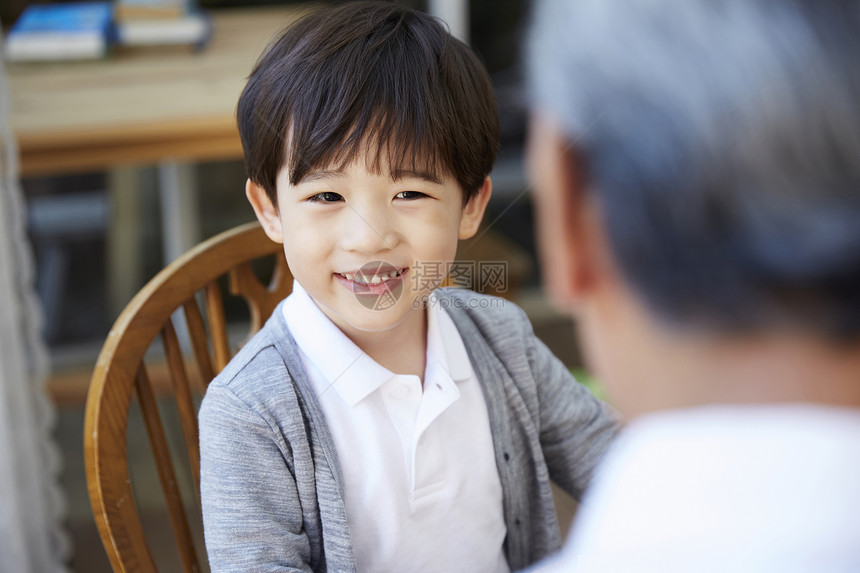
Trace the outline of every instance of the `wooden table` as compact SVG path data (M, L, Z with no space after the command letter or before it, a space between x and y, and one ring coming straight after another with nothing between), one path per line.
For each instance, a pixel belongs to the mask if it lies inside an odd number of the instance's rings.
M11 122L20 150L22 176L104 169L127 164L155 163L166 159L187 161L242 157L234 116L238 97L255 61L274 34L306 10L295 7L212 11L214 34L207 48L198 53L176 48L120 52L105 60L70 63L8 65L11 95Z
M21 176L31 176L105 170L109 172L110 222L108 241L108 262L112 312L116 315L141 285L140 274L139 170L136 166L158 164L165 264L200 241L194 173L191 164L195 161L242 158L242 150L235 122L235 105L256 60L275 33L311 8L306 6L212 11L214 35L203 51L175 47L119 51L104 60L67 63L9 64L11 124L19 147Z

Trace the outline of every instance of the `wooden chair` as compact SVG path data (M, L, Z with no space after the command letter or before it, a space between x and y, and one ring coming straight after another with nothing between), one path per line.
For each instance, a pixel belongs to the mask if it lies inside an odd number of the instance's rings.
M196 492L199 497L199 468L198 435L194 394L202 395L208 382L226 365L231 357L219 279L227 274L231 294L243 297L250 308L252 333L257 331L293 285L280 245L270 241L256 222L227 231L195 247L160 272L129 303L115 323L99 355L87 397L84 444L88 489L97 527L114 571L157 571L152 549L148 544L133 491L127 457L127 431L132 397L136 396L151 447L184 572L202 570L192 537L189 517L200 524L199 502L194 515L188 516L177 481L177 473L155 397L164 390L153 383L155 366L145 364L155 352L146 353L159 337L164 356L156 362L166 362L170 383L164 385L175 401ZM263 257L276 257L272 283L265 287L257 278L250 262ZM194 368L188 370L179 340L187 338L192 350ZM174 324L182 307L186 323L182 329ZM198 306L198 291L207 317Z

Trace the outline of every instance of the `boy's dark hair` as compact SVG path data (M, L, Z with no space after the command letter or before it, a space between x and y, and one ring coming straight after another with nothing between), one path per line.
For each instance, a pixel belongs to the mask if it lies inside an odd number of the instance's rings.
M298 184L311 170L329 167L341 169L366 152L367 169L379 173L386 160L395 178L401 170L423 172L437 178L450 174L464 191L464 202L475 194L492 168L500 136L496 104L490 80L481 62L468 46L451 36L434 17L394 4L379 2L355 2L312 12L285 30L260 57L238 102L237 117L249 179L264 188L273 204L277 205L276 178L282 167L287 167L291 184Z
M628 281L658 315L682 325L703 323L734 330L788 327L827 334L838 339L860 339L860 33L860 3L823 0L722 0L711 2L596 0L545 0L537 13L531 38L530 71L534 104L554 113L575 146L603 215L613 254Z

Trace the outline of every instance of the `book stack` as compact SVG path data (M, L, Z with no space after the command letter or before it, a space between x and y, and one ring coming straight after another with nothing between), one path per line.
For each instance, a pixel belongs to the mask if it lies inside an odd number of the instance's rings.
M202 47L211 35L211 22L207 14L200 10L193 0L117 0L115 14L118 43L123 46L133 47L142 46L188 45L195 47Z
M109 1L60 4L32 4L27 6L10 30L5 42L5 58L10 61L44 61L89 59L100 58L106 55L112 39L112 6Z

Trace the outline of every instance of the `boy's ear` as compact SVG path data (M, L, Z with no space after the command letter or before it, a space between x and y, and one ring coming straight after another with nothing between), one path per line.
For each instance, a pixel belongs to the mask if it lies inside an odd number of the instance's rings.
M475 235L481 223L488 202L492 194L492 183L491 179L488 175L484 181L478 192L469 199L464 208L460 223L458 239L468 239Z
M246 183L246 196L252 207L262 227L269 238L273 241L279 243L283 243L283 234L279 211L274 205L263 187L248 179Z

